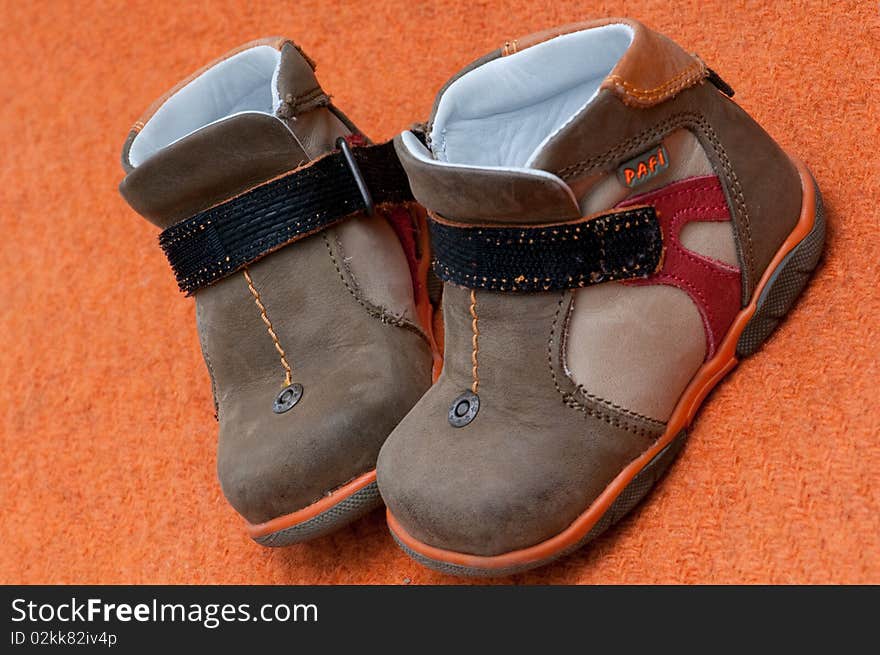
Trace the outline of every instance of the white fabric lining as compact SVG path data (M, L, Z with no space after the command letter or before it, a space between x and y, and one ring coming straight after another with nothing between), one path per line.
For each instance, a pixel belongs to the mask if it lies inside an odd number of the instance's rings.
M435 115L431 137L433 152L438 161L484 167L530 167L549 140L579 114L593 100L601 84L632 43L633 31L628 25L612 24L554 38L511 55L493 60L469 72L451 84L441 98Z
M241 113L254 112L272 115L281 102L277 89L277 79L281 55L280 51L270 46L255 46L220 62L190 82L166 100L147 122L133 141L129 153L129 161L135 168L155 153L203 127Z

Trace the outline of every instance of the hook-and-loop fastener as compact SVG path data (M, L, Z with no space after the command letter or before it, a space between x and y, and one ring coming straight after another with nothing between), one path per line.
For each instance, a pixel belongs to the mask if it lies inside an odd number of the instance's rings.
M161 233L159 241L173 269L180 289L190 294L235 272L275 250L320 231L360 212L371 212L372 207L412 201L412 195L406 175L399 162L392 141L380 145L349 148L347 144L339 144L341 148L291 172L262 184L170 227Z
M435 215L430 220L435 272L442 280L473 289L506 292L540 292L582 287L603 282L648 277L661 267L663 248L662 234L655 210L649 206L637 206L608 212L565 223L526 226L470 225L451 222Z

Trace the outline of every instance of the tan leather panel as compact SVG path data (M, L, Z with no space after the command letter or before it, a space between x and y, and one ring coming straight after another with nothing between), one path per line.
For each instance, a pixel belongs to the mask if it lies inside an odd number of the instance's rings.
M589 393L617 405L658 420L667 420L680 394L705 357L706 337L699 311L685 292L670 286L633 287L612 283L577 291L568 333L567 362L572 378ZM581 200L584 213L593 213L612 207L626 198L663 187L673 182L715 173L699 139L688 129L677 129L661 140L670 161L667 169L635 188L625 186L614 171L583 176L581 185L592 184ZM736 265L737 259L732 223L705 223L690 223L685 229L698 227L689 233L700 237L683 244L699 252Z
M567 369L575 383L583 386L585 391L612 404L660 421L667 420L685 387L704 360L706 351L706 337L698 308L685 292L670 286L629 286L613 282L577 290L566 334L565 348Z
M644 183L634 188L629 188L619 180L616 169L605 173L581 176L570 181L574 190L578 189L577 195L580 199L582 211L585 215L599 212L614 206L628 197L648 192L665 186L673 182L697 176L710 175L714 173L712 166L703 148L693 133L685 129L677 129L661 141L667 152L669 161L669 167Z

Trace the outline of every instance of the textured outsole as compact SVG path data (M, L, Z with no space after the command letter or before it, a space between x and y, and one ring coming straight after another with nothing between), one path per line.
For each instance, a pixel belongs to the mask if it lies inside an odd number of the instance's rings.
M813 229L782 259L757 300L755 312L743 330L737 342L736 356L742 359L755 353L770 336L801 295L821 257L825 240L826 224L821 194L815 182L811 180L815 191L816 208ZM549 557L504 568L495 569L470 567L428 557L415 551L407 545L391 530L392 536L404 552L424 566L445 574L466 577L503 577L544 566L585 546L623 518L643 499L667 470L683 447L687 436L686 429L682 431L635 476L583 538Z
M383 505L376 482L373 482L321 513L299 524L292 526L258 537L254 537L254 541L264 546L271 547L283 547L311 540L332 533Z
M826 226L823 203L819 189L813 181L816 200L816 215L814 227L802 241L787 255L776 269L759 297L755 313L741 334L737 344L737 356L741 359L754 354L769 337L792 307L806 286L821 257L825 240Z

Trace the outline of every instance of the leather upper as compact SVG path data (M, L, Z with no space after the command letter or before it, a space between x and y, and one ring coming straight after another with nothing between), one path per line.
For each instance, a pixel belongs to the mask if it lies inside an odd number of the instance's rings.
M416 316L413 278L401 243L384 214L351 217L343 223L275 251L240 271L194 293L200 342L213 387L219 426L218 469L222 488L233 507L253 525L298 511L374 467L378 451L388 434L430 385L432 357L427 339ZM177 91L212 67L249 48L271 46L279 51L273 82L278 105L269 113L248 111L208 124L160 149L135 167L128 155L140 129L174 92L163 97L135 126L123 150L127 173L119 188L130 205L162 229L301 166L333 149L337 138L357 131L316 82L313 63L290 41L270 38L241 47L176 87ZM274 413L272 404L286 383L286 366L292 381L303 385L303 396L291 410ZM418 207L400 206L411 230L415 229Z
M614 282L562 293L512 294L466 289L449 284L444 287L445 362L443 375L388 439L379 457L378 480L389 510L410 535L428 545L467 554L497 555L534 545L559 533L585 511L614 477L664 433L667 419L688 382L711 353L798 219L801 202L800 180L790 159L740 107L709 81L706 65L667 38L630 19L605 19L562 27L512 41L464 69L442 88L428 124L427 149L404 133L396 143L416 198L446 223L512 225L578 220L586 206L591 214L614 206L650 204L662 215L666 261L661 271L639 282ZM451 157L431 161L432 130L447 94L468 74L561 36L614 24L629 26L632 42L583 106L546 137L524 167L465 165ZM676 159L642 191L619 186L618 168L665 145ZM477 385L480 409L471 423L456 429L446 419L454 398ZM684 243L684 226L715 222L719 229L699 230ZM486 134L485 147L507 148L503 131L495 142ZM736 262L720 261L691 248L701 248L729 259L735 249Z

